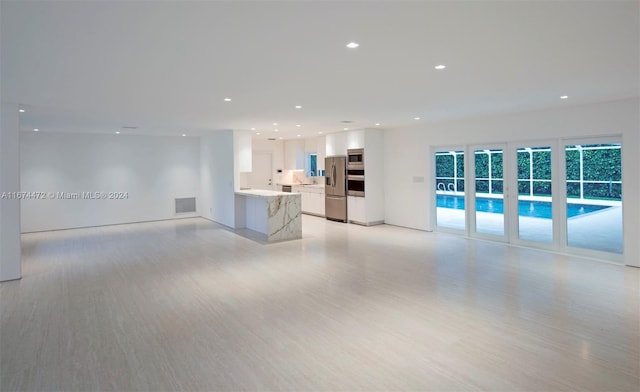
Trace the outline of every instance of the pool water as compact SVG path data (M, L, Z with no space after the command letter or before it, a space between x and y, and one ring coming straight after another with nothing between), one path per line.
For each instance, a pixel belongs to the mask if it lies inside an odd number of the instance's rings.
M552 203L539 201L521 201L519 203L519 215L522 216L551 219L552 215ZM476 198L476 210L480 212L503 214L504 210L504 203L502 199L484 198ZM437 207L465 210L464 196L448 195L437 195ZM582 204L574 204L572 203L567 205L568 218L569 218L605 209L609 206L605 206Z

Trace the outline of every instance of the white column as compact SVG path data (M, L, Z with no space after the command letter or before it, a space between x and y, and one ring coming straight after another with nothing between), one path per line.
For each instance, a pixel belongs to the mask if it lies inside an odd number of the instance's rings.
M2 103L0 127L0 281L12 280L21 278L20 218L20 201L7 195L2 198L2 193L20 192L19 153L19 120L18 105Z

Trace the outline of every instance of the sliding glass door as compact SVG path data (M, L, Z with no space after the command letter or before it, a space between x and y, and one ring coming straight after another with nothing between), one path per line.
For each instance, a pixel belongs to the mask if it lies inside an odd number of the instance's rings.
M596 143L592 140L581 143L577 141L565 144L566 186L566 245L571 248L618 254L623 254L622 187L622 146L620 142L608 143Z
M553 240L553 186L552 143L547 144L534 144L520 145L516 147L517 184L514 184L514 189L517 189L517 219L515 219L517 229L515 232L518 242L528 242L534 245L552 244Z
M622 183L622 144L618 138L597 138L571 141L555 140L519 143L461 146L434 150L435 176L434 188L436 225L438 229L453 230L477 237L604 258L614 261L622 260L623 244Z
M505 240L505 219L504 146L500 145L476 146L472 147L473 157L473 163L474 187L471 196L473 209L471 227L471 233L479 237L492 237L499 240Z
M465 156L464 149L457 148L436 151L434 155L435 171L436 227L447 230L466 231L465 185Z

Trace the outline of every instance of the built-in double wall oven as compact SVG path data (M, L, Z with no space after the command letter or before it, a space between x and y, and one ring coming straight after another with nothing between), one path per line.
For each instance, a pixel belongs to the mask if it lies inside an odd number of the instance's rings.
M364 159L364 149L349 149L347 155L347 194L351 196L365 197L365 182Z

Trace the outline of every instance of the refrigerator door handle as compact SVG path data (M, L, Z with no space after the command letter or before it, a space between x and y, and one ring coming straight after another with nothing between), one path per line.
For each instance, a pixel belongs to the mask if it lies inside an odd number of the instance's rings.
M331 165L329 177L330 177L330 185L333 189L334 183L333 166L333 162Z
M336 183L336 179L337 173L336 165L334 163L332 170L333 183L333 187L335 187Z

